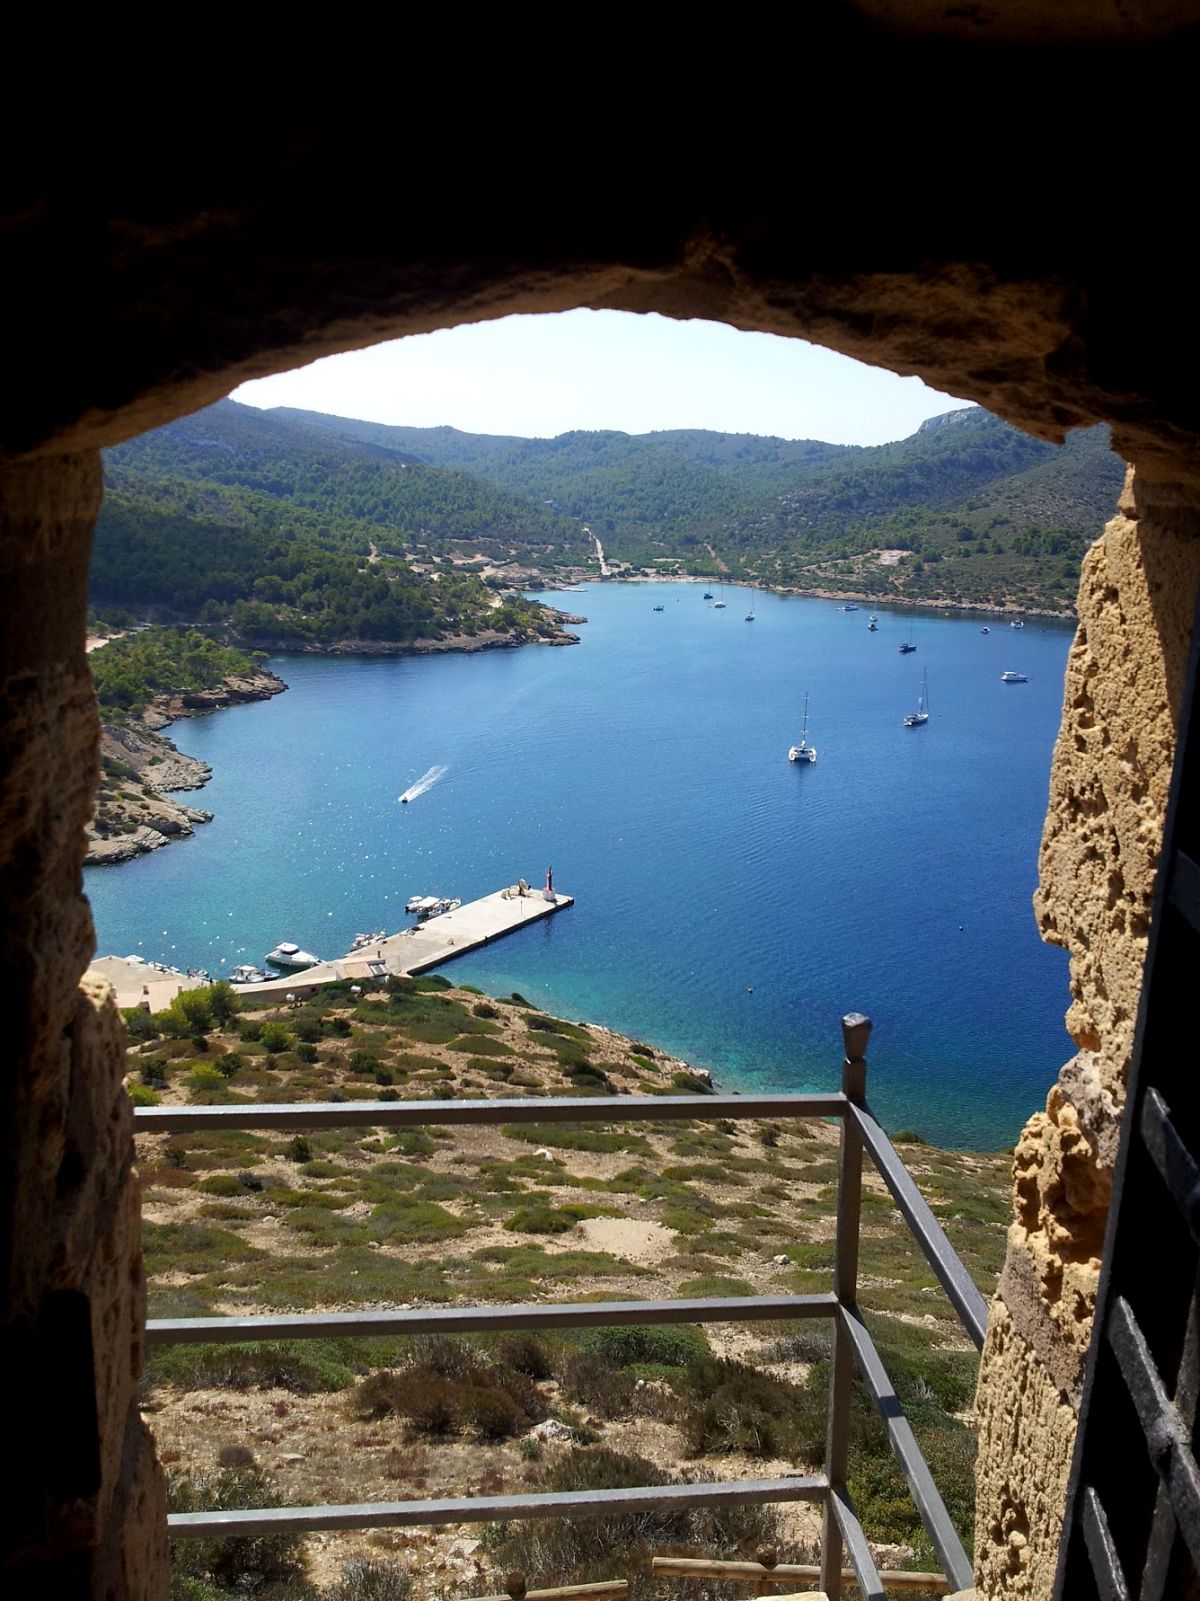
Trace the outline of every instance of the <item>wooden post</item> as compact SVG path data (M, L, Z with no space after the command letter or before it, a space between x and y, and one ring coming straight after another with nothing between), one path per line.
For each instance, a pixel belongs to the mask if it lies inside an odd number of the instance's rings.
M862 1170L862 1140L852 1120L843 1117L839 1158L834 1294L843 1305L856 1303ZM840 1318L834 1318L827 1432L826 1473L832 1490L846 1490L850 1389L853 1372L853 1355ZM865 1054L872 1027L868 1017L853 1012L842 1018L844 1050L842 1089L849 1100L860 1103L865 1099L866 1070ZM843 1542L830 1499L824 1508L821 1562L821 1588L831 1601L839 1601L842 1582Z

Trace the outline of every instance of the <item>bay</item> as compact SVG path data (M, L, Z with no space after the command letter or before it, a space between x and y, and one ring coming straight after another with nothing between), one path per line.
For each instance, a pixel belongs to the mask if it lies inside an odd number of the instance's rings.
M216 814L193 838L125 865L86 870L100 950L225 971L288 938L326 957L343 953L357 931L403 926L403 904L413 892L473 898L522 877L540 883L547 865L576 906L450 966L447 976L498 994L515 990L558 1014L609 1026L712 1070L723 1088L750 1091L829 1089L840 1080L840 1015L858 1009L875 1019L868 1094L885 1124L951 1147L995 1148L1011 1144L1072 1048L1061 1021L1068 1001L1065 955L1040 943L1030 905L1070 628L1032 620L1017 632L1001 621L879 608L879 631L867 632L868 607L847 614L831 601L755 594L756 621L746 624L747 592L728 588L723 612L703 601L701 585L607 584L553 601L587 614L580 646L423 657L280 657L270 662L291 687L273 700L175 724L171 738L215 769L197 801ZM808 691L816 764L788 764ZM923 729L904 729L927 668L932 716ZM446 774L409 806L398 795L435 764ZM1027 673L1028 684L1002 685L1004 669Z

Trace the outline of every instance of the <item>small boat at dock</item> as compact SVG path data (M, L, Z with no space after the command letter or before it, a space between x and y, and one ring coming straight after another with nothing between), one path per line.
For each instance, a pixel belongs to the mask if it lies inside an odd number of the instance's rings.
M321 958L303 950L293 942L282 942L264 957L269 965L294 971L299 971L319 964Z
M250 964L239 964L229 972L229 981L234 984L251 984L265 982L271 976Z
M386 929L381 931L356 934L350 948L351 953L358 951L379 943L388 937Z
M433 895L411 897L404 908L407 914L416 916L418 922L423 923L434 917L459 908L462 904L461 899L444 898Z

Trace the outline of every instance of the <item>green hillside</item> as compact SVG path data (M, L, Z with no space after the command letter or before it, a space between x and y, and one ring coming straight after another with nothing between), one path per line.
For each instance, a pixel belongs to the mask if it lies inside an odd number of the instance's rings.
M603 539L608 557L638 567L679 568L709 577L721 573L786 586L892 597L1068 607L1074 594L1081 554L1111 514L1124 473L1104 428L1079 431L1060 448L1035 440L979 409L964 408L930 420L908 439L874 448L686 430L637 435L571 432L550 440L473 435L446 428L416 430L282 409L271 416L474 475L588 526Z
M330 644L351 640L391 645L492 632L518 638L552 635L555 626L543 609L512 597L502 604L476 574L490 560L583 560L587 544L569 520L464 474L410 462L398 454L277 419L228 401L106 453L106 496L96 530L90 585L91 604L109 615L204 623L245 644Z

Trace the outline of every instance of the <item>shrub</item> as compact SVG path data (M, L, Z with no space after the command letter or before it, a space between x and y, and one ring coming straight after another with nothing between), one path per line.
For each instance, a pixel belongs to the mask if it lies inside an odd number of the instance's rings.
M476 1017L486 1019L498 1019L501 1015L500 1010L489 1002L481 1001L472 1006L472 1014Z
M121 1015L124 1020L128 1039L133 1042L146 1042L160 1037L162 1031L148 1010L138 1007L122 1009Z
M207 994L212 1020L218 1025L226 1025L235 1018L237 1007L237 1000L228 981L219 981L208 987Z
M238 1020L237 1031L241 1039L252 1042L259 1040L264 1026L261 1020L244 1018Z
M504 1222L504 1228L508 1231L552 1235L567 1232L575 1226L575 1220L565 1212L543 1204L534 1204L519 1208Z
M155 1089L143 1083L131 1083L128 1087L129 1096L134 1107L146 1107L159 1105L161 1098Z
M208 1094L224 1085L226 1079L220 1068L210 1063L197 1063L189 1073L187 1081L190 1089L201 1094Z
M207 1033L213 1025L213 1014L207 990L203 989L183 990L176 995L168 1007L158 1014L159 1030L175 1038L188 1039Z
M321 1601L410 1601L414 1583L412 1574L400 1564L357 1558L344 1564L339 1578L334 1584L323 1591Z
M228 1080L234 1077L245 1065L245 1060L239 1053L228 1053L218 1059L215 1065L217 1070L224 1079Z
M488 1385L469 1385L462 1390L459 1400L459 1409L462 1421L472 1428L479 1439L485 1441L496 1441L509 1438L524 1431L530 1421L518 1403L501 1389Z
M281 1024L273 1022L263 1023L259 1038L269 1054L278 1054L290 1049L294 1043L292 1035Z
M700 1327L689 1325L668 1326L630 1325L592 1329L584 1334L581 1344L584 1350L593 1352L613 1365L623 1367L644 1366L683 1367L710 1354L708 1337Z
M355 1388L350 1404L353 1415L362 1420L374 1420L389 1415L401 1416L407 1420L414 1434L433 1438L442 1437L452 1430L457 1420L456 1386L447 1380L435 1377L428 1370L401 1373L385 1372L372 1375Z
M542 1342L532 1335L519 1333L508 1337L500 1343L498 1354L502 1362L514 1371L534 1380L545 1380L552 1376L553 1366L550 1354Z
M313 1157L313 1149L310 1139L304 1135L296 1135L290 1141L287 1147L287 1154L290 1160L297 1163L303 1163L311 1161Z
M313 1043L303 1042L296 1045L295 1053L299 1060L307 1064L315 1064L318 1059L318 1051Z
M633 1406L636 1394L636 1381L631 1374L611 1365L600 1356L586 1351L577 1351L567 1355L559 1367L558 1374L563 1391L571 1399L602 1418L613 1419L628 1415Z
M166 1069L166 1061L162 1056L156 1055L139 1060L138 1066L139 1076L141 1083L151 1088L158 1089L164 1088L167 1082Z
M173 1573L195 1580L205 1580L227 1589L242 1591L298 1578L302 1569L302 1537L291 1532L231 1538L181 1541L172 1548ZM220 1467L214 1472L191 1475L167 1474L168 1506L171 1512L221 1511L249 1506L271 1507L283 1504L270 1476L257 1467Z

